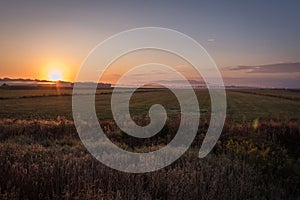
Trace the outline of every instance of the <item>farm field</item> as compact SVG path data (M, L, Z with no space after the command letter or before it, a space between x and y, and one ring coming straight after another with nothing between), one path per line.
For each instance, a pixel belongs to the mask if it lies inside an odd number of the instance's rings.
M294 119L296 120L300 118L300 94L299 90L288 91L288 90L249 90L227 90L227 114L230 120L240 122L243 118L248 121L252 121L256 119L270 119L277 120ZM56 90L57 89L37 90L12 90L0 89L0 105L1 109L0 118L36 119L55 119L59 116L72 120L72 90L68 89ZM160 103L166 106L167 111L172 115L176 115L180 112L177 100L171 92L166 90L142 89L133 95L131 100L130 109L133 115L144 115L148 112L148 108L155 103ZM100 119L112 119L110 107L110 96L113 89L99 89L96 94L96 111ZM196 90L196 94L198 98L200 110L203 116L208 116L210 105L210 100L208 90Z
M198 152L208 127L210 116L210 101L208 90L196 90L201 114L201 119L197 135L190 149L178 160L166 168L153 172L142 174L135 174L125 173L113 170L100 163L87 152L78 137L72 118L72 89L22 90L0 89L0 175L0 199L171 199L175 198L184 199L298 199L300 194L300 90L227 90L227 119L220 138L212 152L204 159L197 158ZM134 94L130 102L131 115L137 124L145 124L149 107L155 103L161 103L166 108L168 115L168 122L158 135L148 139L135 139L120 131L113 120L110 107L111 89L99 89L96 96L96 110L101 126L112 142L126 150L136 152L149 152L160 148L169 143L176 133L180 121L179 106L173 94L167 90L149 89L141 89Z

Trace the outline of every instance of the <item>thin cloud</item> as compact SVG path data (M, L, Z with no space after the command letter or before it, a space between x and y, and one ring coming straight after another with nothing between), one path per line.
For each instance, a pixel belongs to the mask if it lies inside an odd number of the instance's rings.
M213 38L211 38L206 41L210 42L215 42L215 39Z
M290 62L288 63L280 63L261 65L256 65L252 66L246 65L242 65L234 67L229 68L229 70L234 71L242 71L246 70L247 73L295 73L300 72L300 62Z

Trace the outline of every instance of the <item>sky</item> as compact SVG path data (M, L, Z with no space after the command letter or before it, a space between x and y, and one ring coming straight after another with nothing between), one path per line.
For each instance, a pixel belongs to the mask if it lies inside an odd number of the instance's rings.
M62 79L68 81L74 81L81 64L92 49L98 44L112 35L133 28L153 26L174 29L192 37L205 48L221 71L224 81L228 85L243 85L265 87L300 87L300 14L299 10L300 1L236 1L157 1L153 0L137 1L80 1L76 0L68 1L37 1L33 0L21 1L0 1L0 77L44 79ZM115 82L124 70L120 70L120 66L129 64L124 62L116 62L119 66L107 74L106 82ZM162 59L168 59L166 54Z

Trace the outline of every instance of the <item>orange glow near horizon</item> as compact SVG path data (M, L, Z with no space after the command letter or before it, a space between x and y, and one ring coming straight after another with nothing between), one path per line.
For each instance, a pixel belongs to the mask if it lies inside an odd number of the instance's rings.
M73 81L73 73L71 73L67 66L61 62L49 62L42 68L41 73L41 79L43 79L51 81L59 81L57 80L64 81Z

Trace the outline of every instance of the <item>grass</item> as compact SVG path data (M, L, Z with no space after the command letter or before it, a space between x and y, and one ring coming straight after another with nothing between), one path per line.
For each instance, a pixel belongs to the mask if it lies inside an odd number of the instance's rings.
M299 147L300 135L298 122L278 123L268 121L260 122L259 126L255 129L248 123L242 125L226 123L222 135L212 153L204 159L197 159L198 148L203 139L205 131L200 131L190 150L186 152L184 156L166 168L153 172L142 174L130 174L113 170L96 161L85 149L78 138L72 121L61 119L55 121L43 120L7 120L0 120L1 133L0 144L0 161L1 177L0 181L1 199L19 198L24 199L102 199L170 199L174 198L185 199L291 199L300 196L300 172ZM102 127L110 125L111 131L106 133L114 143L124 148L126 142L135 147L135 152L144 151L147 145L134 140L124 141L121 132L116 131L114 122L108 121L101 121ZM158 146L164 145L164 140L161 138L151 145ZM287 147L285 141L291 139L298 142ZM205 122L202 122L201 126L205 128Z
M1 99L1 97L8 97L3 94L4 92L11 93L12 90L2 90L0 90L0 107L1 107L0 118L36 119L55 119L59 116L62 116L68 119L72 119L72 100L71 96L60 95L54 90L49 90L39 91L39 94L44 94L44 96L35 96L38 95L30 90L14 90L15 98L5 99ZM258 118L263 119L284 120L288 118L300 119L300 101L263 95L258 95L250 90L239 91L231 90L227 90L227 102L228 106L227 113L230 120L240 122L243 117L250 121L252 121ZM149 105L156 103L160 103L166 106L168 113L173 116L179 115L179 106L173 94L165 90L159 91L154 90L146 91L141 91L134 94L131 101L131 110L132 115L139 115L144 116L148 111ZM99 119L112 119L112 116L110 108L110 96L111 90L107 89L99 90L96 96L96 108ZM209 118L210 104L209 93L205 90L197 90L196 93L198 97L201 113L203 117ZM276 92L277 96L281 96L281 92L285 96L289 93L291 95L295 95L295 91L277 90L264 90L267 94ZM71 90L69 90L67 94L71 95ZM19 98L25 96L28 98ZM56 92L57 96L53 96Z
M40 91L22 90L9 91L0 90L0 176L0 199L298 199L300 195L300 102L295 98L296 91L280 90L227 90L228 114L221 136L212 152L205 159L198 159L197 155L208 127L210 114L210 101L208 92L204 90L196 90L200 105L201 119L197 135L189 150L178 160L166 168L153 172L141 174L132 174L120 172L109 168L94 159L86 150L79 139L72 119L71 104L71 96L66 93L57 94L55 90ZM145 139L138 139L127 135L120 130L112 119L110 107L110 90L98 90L96 97L96 108L100 123L110 140L120 147L128 151L139 152L149 152L168 144L175 134L180 120L179 115L179 107L173 94L165 90L141 90L133 95L130 106L131 114L137 124L145 124L148 108L154 103L160 103L165 106L168 113L168 122L160 133L153 137ZM154 102L153 97L159 97Z

